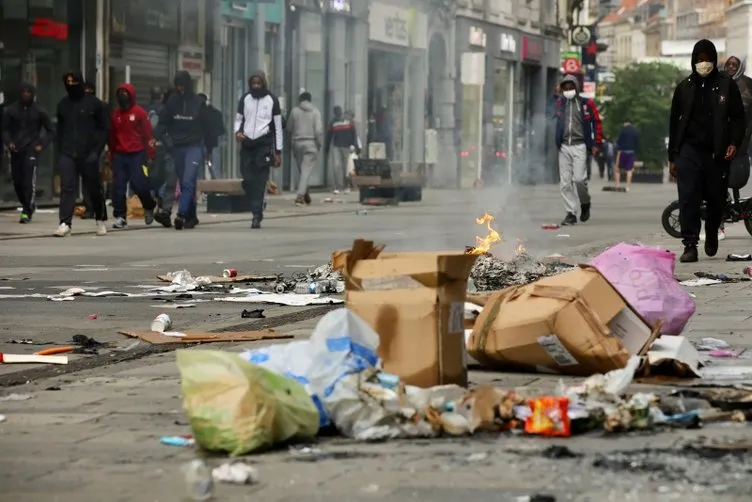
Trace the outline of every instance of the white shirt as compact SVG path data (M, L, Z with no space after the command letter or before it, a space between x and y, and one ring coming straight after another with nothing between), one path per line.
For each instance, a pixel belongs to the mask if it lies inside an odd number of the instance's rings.
M273 135L276 151L282 151L283 147L282 117L278 99L270 93L259 99L254 98L250 93L246 93L240 100L238 104L234 125L235 132L242 132L245 137L252 140L261 138L269 134Z

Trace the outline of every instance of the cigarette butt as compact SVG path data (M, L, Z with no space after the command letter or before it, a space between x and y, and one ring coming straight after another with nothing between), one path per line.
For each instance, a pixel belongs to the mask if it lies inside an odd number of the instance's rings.
M75 348L72 346L63 346L61 347L57 347L46 349L39 351L35 352L34 355L52 355L65 353L72 352Z

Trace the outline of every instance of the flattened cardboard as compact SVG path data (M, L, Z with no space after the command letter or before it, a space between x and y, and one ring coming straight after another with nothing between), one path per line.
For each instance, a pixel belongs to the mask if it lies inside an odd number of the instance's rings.
M215 180L198 180L197 185L197 191L203 193L208 193L230 195L241 195L245 193L242 184L242 179L217 179Z
M383 359L384 371L398 375L405 384L426 387L447 384L467 385L467 371L465 363L464 310L467 282L470 271L477 257L460 252L414 253L382 253L383 246L375 246L372 241L356 240L350 252L335 252L332 258L333 266L341 269L346 283L346 306L374 328L380 338L379 356Z
M643 355L658 335L658 330L649 326L627 303L599 272L591 267L583 267L554 276L544 278L530 284L493 293L476 321L468 346L469 354L486 368L500 370L545 371L578 376L586 376L623 368L632 355Z
M167 336L159 332L134 330L130 331L119 331L119 334L134 338L136 338L154 345L171 344L234 342L293 338L292 335L278 333L270 329L265 330L236 332L215 333L192 331L183 331L184 337Z
M261 276L255 275L237 275L239 276L228 278L220 276L198 276L209 279L212 284L228 284L233 283L256 282L269 282L278 280L278 276L270 275ZM169 273L164 275L158 275L156 278L163 282L172 282L172 277Z

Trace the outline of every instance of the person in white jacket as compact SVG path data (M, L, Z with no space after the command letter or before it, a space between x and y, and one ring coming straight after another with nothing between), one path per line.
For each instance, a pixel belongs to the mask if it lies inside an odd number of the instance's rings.
M316 161L323 145L323 127L321 113L312 103L312 98L310 92L303 92L299 97L299 103L291 112L286 127L290 134L292 151L299 178L295 203L298 206L311 205L311 198L309 192L309 185L310 177L315 167Z

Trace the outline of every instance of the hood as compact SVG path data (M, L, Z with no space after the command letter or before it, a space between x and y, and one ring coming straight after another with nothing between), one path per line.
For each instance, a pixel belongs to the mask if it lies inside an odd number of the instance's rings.
M313 104L309 101L301 101L298 105L299 108L305 111L309 112L314 110L314 108Z
M90 79L85 79L84 82L84 87L85 89L89 89L89 88L95 91L96 93L96 85L94 81Z
M267 81L265 72L262 70L257 70L252 73L251 74L248 79L248 84L250 88L251 82L251 80L256 77L260 78L262 80L264 89L268 89L268 83Z
M712 62L717 66L718 58L717 51L714 43L706 39L702 39L695 44L693 50L691 58L691 64L694 73L695 71L695 66L698 61L699 54L705 54L710 60Z
M730 56L727 60L731 57L734 57L740 61L740 63L737 72L732 76L734 80L737 80L746 73L746 65L747 59L746 57L742 57ZM724 70L725 68L725 63L724 65Z
M565 83L569 82L573 83L575 87L575 91L579 93L580 89L579 81L576 76L570 75L565 75L560 82L560 86L564 84Z
M251 74L248 80L249 91L252 97L256 99L259 99L270 94L268 88L268 84L265 73L261 70L257 70ZM251 89L251 80L256 77L260 78L262 81L262 88L258 90Z
M28 82L22 82L20 85L19 90L19 94L24 91L28 91L31 93L32 97L32 101L35 99L36 95L36 87L32 84Z
M133 106L136 102L136 91L134 86L130 83L124 83L120 85L119 85L117 89L117 91L123 90L127 91L130 97L131 106Z
M193 94L194 91L193 86L193 81L190 75L187 71L178 71L175 75L174 80L174 84L176 87L179 85L184 87L186 94Z

